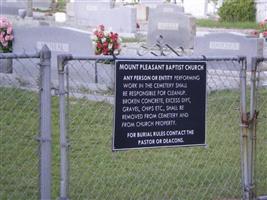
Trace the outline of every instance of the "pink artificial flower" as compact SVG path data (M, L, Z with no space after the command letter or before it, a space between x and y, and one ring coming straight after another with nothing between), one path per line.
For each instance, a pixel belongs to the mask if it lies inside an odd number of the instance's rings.
M13 35L9 35L10 40L11 42L14 38L14 36Z
M100 31L104 31L105 29L104 25L102 24L100 25L98 26L100 27L98 27Z
M102 32L98 32L98 33L97 37L101 39L102 38L104 37L104 33Z
M267 37L267 31L265 31L261 34L263 34L263 37Z
M6 40L4 41L9 41L10 40L10 36L8 35L6 35L4 39Z
M3 43L2 41L2 45L5 47L9 46L8 45L8 42L4 41Z
M7 30L7 34L11 34L13 29L12 26L8 26Z

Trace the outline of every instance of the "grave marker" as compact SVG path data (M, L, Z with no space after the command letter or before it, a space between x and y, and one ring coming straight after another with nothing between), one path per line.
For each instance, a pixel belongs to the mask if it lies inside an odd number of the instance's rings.
M26 27L28 28L20 27L14 28L14 36L15 38L13 48L13 53L18 53L33 54L41 50L44 45L47 45L51 52L51 65L52 83L57 85L58 81L57 76L57 55L62 54L71 54L74 56L88 56L94 54L93 50L92 43L89 33L84 32L79 30L69 28L65 28L44 26L38 27ZM92 66L86 67L80 65L76 67L73 72L71 67L70 72L73 76L77 83L81 80L88 80L88 71L91 70L90 74L94 74L94 70ZM28 79L27 74L19 69L18 67L16 73L20 76L25 77L26 81ZM27 69L30 71L35 71L29 68L33 66L30 63Z
M19 52L34 53L41 49L43 45L47 44L52 53L52 57L56 57L58 55L56 54L69 53L75 56L85 56L92 55L93 51L92 42L89 33L75 29L69 28L65 28L45 26L41 26L39 27L28 27L26 28L22 27L18 28L14 28L14 37L15 37L13 49L13 53Z
M159 7L151 11L149 15L148 29L147 44L150 46L156 44L156 43L160 35L164 36L163 37L163 43L171 46L174 48L178 47L189 48L193 48L194 37L196 34L196 27L194 18L179 11L179 7L169 6L164 7Z
M0 2L0 6L1 14L15 15L19 15L18 14L19 9L27 9L27 1L17 0L1 0ZM36 1L33 1L33 7L35 8L48 9L51 5L51 1L49 0L40 0Z
M245 56L247 57L248 67L251 68L251 57L263 57L263 48L264 42L262 38L250 37L241 34L229 33L212 33L202 36L196 37L194 47L194 56L206 55L205 56L223 57Z

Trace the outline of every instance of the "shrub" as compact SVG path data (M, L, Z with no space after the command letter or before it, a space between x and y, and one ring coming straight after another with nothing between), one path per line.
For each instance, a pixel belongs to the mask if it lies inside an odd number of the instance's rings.
M251 21L255 21L255 15L256 11L255 4L253 0L226 0L220 9L218 15L219 13L220 19L221 21L234 22L240 22Z

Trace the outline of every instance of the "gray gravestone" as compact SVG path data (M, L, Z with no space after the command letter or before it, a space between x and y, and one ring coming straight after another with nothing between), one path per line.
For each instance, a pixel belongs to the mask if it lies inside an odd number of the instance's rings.
M244 35L231 33L213 33L209 34L195 38L194 51L193 55L197 56L202 55L206 56L223 57L246 56L247 58L249 69L251 66L251 58L256 56L263 57L263 42L264 42L262 38L248 37Z
M184 8L180 6L174 5L176 4L165 3L163 4L158 4L156 8L157 12L173 13L180 12L184 12Z
M74 4L74 15L78 23L89 26L95 26L95 27L101 24L105 25L106 28L112 28L112 31L123 33L135 33L136 31L136 20L137 16L136 12L136 8L125 7L121 7L112 9L108 9L100 8L103 10L97 10L96 11L97 7L88 6L84 6L80 7L81 6L80 4L76 4L75 6Z
M0 14L18 15L18 10L21 9L27 9L27 1L17 0L0 0ZM33 1L33 7L35 8L48 9L51 5L51 0L39 0L37 1Z
M93 54L92 46L92 42L89 33L74 29L70 28L65 28L44 26L40 26L40 27L14 28L14 35L15 39L14 41L13 52L15 53L17 52L34 53L41 49L45 44L49 47L52 52L52 56L55 56L60 53L71 54L74 56L87 56Z
M163 44L168 44L174 48L179 47L188 48L192 48L194 43L194 38L196 34L196 28L195 19L191 16L190 16L178 11L179 7L176 8L172 7L168 7L164 8L158 8L151 10L149 15L148 30L147 43L149 46L154 45L157 41L160 35L163 35Z
M160 4L166 1L164 0L140 0L139 2L140 4L148 6L150 8L156 8L158 4Z
M76 0L72 2L74 5L74 10L76 14L82 14L86 15L86 12L97 11L99 11L109 9L111 8L111 1L109 0Z
M92 43L90 36L90 34L85 32L74 29L68 28L64 28L44 26L39 27L31 27L23 28L25 27L14 28L14 36L15 38L13 48L13 53L21 53L30 54L35 53L42 49L42 47L46 44L51 51L52 58L51 60L52 76L52 81L55 86L58 82L57 75L57 54L71 54L74 56L89 56L94 54ZM78 73L86 75L88 73L87 70L92 70L92 74L94 73L93 68L88 68L86 69L85 65L79 65L75 68L76 74L74 73L75 80L79 81L82 77L77 74ZM24 79L29 79L26 77L27 73L19 70L18 66L16 72L20 77L24 77ZM28 70L31 71L32 64L29 64ZM85 80L89 77L84 76ZM37 77L38 75L32 76Z

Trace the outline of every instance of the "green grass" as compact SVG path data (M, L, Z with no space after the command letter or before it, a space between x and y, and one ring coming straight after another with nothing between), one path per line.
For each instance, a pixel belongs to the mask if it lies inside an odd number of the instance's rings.
M255 22L223 22L215 20L207 19L197 19L196 22L197 26L201 27L218 28L236 29L257 29L259 28L257 23Z
M240 145L240 133L238 109L239 105L239 93L232 91L211 92L208 97L207 129L207 148L200 147L180 148L167 148L148 150L135 150L112 153L111 147L113 116L113 106L102 102L93 102L82 99L70 98L70 123L69 127L70 151L70 198L75 200L96 199L103 200L107 199L122 200L135 199L167 200L171 199L186 200L202 200L241 199ZM37 150L38 144L34 139L38 132L38 94L21 90L0 88L0 125L1 129L0 136L0 199L38 199L38 158ZM53 199L57 199L59 192L59 158L58 107L58 97L53 97L52 105L53 133ZM267 149L265 142L267 137L266 128L266 123L261 122L259 126L260 138L258 145L259 154L257 166L259 168L257 176L259 193L263 193L267 185L267 171L266 167L267 163L265 153ZM267 93L264 89L261 93L263 99L266 104ZM262 105L263 113L267 113L267 106Z

